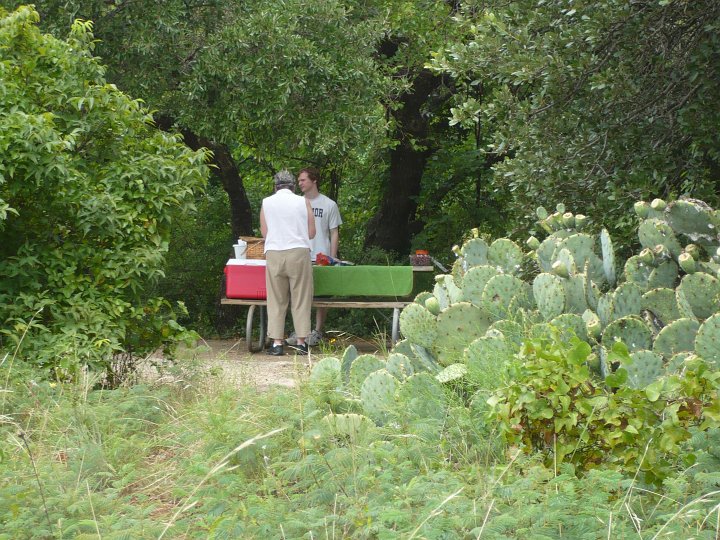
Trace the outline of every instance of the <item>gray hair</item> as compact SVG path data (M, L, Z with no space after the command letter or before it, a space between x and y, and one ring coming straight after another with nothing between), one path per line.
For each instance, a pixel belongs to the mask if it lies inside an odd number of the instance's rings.
M293 174L287 170L283 169L274 175L273 179L276 187L285 186L295 186L295 178Z

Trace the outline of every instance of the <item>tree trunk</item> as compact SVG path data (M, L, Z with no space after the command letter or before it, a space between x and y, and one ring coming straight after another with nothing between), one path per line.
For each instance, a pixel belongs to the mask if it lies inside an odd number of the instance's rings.
M230 205L232 238L236 239L240 236L251 236L253 231L253 215L245 189L237 167L229 149L226 145L215 143L207 139L198 137L187 130L182 131L186 145L196 150L202 147L212 150L213 154L212 163L215 167L212 172L220 179L222 185L228 196Z
M253 227L253 215L243 182L229 148L225 145L216 143L204 137L200 137L190 130L182 127L180 131L183 136L184 143L194 151L204 147L209 149L214 153L211 162L213 166L212 173L218 177L229 198L230 206L232 238L236 239L240 236L247 236L252 235ZM161 130L170 131L175 124L172 118L162 115L156 115L155 120L157 125Z
M397 124L394 138L400 142L390 152L390 175L384 191L379 209L369 222L364 246L375 246L402 254L408 253L413 232L411 224L415 221L417 206L416 199L420 192L422 175L428 158L434 151L428 147L427 135L429 124L429 116L422 115L422 108L434 90L438 88L442 79L423 69L415 78L410 92L403 95L400 100L402 107L391 112Z

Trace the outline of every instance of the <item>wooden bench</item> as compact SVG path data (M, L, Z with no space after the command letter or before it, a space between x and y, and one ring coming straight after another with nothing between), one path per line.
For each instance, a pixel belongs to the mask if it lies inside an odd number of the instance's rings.
M316 308L339 308L362 309L393 309L391 340L393 345L399 340L399 320L400 310L409 304L413 300L377 300L345 298L317 298L313 300L312 306ZM242 299L222 298L221 304L249 306L246 325L246 339L248 351L252 353L261 351L265 347L266 333L265 310L263 309L267 304L267 300L251 299ZM253 337L255 307L259 307L257 341Z

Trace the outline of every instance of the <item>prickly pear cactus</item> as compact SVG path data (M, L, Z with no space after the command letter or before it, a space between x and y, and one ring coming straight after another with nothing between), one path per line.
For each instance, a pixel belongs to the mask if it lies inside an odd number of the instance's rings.
M395 408L395 394L397 386L397 380L384 369L380 369L369 374L363 382L360 391L360 398L364 412L378 424L384 424L387 420L390 414Z
M526 338L551 332L564 338L575 336L591 344L604 376L613 368L607 364L607 352L620 340L637 359L632 368L632 384L639 385L670 368L681 370L689 354L720 366L720 214L703 203L688 198L668 203L658 198L651 202L640 201L633 206L639 218L637 252L625 261L617 259L610 234L605 228L596 233L590 230L591 221L559 204L552 213L540 207L536 213L545 238L530 237L525 244L526 252L509 239L484 240L475 229L472 238L461 247L452 248L458 257L450 275L438 276L432 293L418 295L414 303L406 307L401 316L401 330L407 341L395 352L406 354L416 375L403 372L395 359L386 366L398 381L413 379L420 370L446 377L462 371L454 365L462 362L468 373L460 379L476 386L487 379L492 365L509 363ZM528 270L528 261L536 263L536 271ZM454 366L444 372L441 366Z

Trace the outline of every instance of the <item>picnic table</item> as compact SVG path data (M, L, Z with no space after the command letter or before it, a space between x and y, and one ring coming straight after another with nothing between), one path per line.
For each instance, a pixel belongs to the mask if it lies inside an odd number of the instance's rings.
M399 338L399 311L413 301L408 297L412 292L414 272L431 272L435 269L431 266L362 266L313 266L313 273L315 295L311 306L317 308L376 309L392 309L391 343L395 344ZM220 302L225 305L240 305L249 307L246 322L246 339L248 351L252 353L262 351L266 344L266 315L265 310L267 303L266 299L243 298L224 298Z

